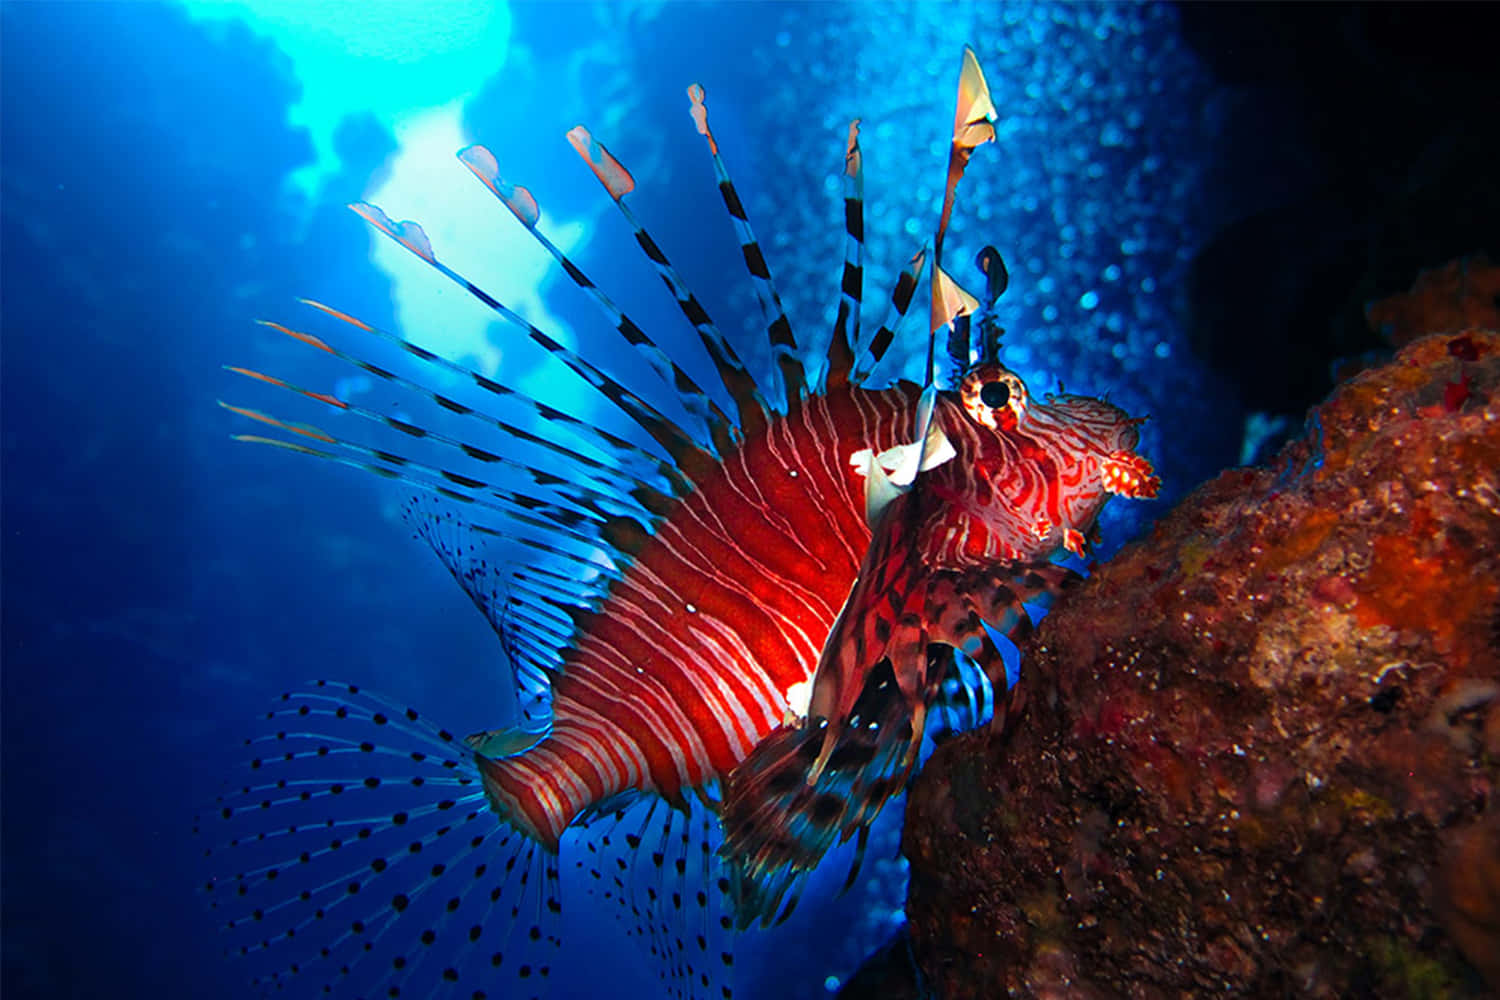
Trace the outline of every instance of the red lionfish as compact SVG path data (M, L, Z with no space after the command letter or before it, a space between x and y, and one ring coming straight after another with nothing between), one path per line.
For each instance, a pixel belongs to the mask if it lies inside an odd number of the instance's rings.
M535 198L501 178L493 153L475 145L458 154L682 400L692 426L684 426L439 261L421 228L361 202L353 209L567 364L656 442L649 450L324 304L308 305L540 419L538 434L282 324L266 325L547 455L537 466L255 370L231 369L513 475L499 484L235 405L227 408L298 438L238 436L373 471L454 502L412 502L407 516L501 637L518 689L543 692L527 724L460 738L355 685L322 681L284 697L268 717L276 730L252 741L251 777L215 806L230 830L209 853L230 870L207 884L239 955L262 954L275 968L256 980L265 989L309 981L334 994L469 996L544 989L557 949L563 833L588 826L575 843L591 889L626 909L678 996L729 995L732 930L785 917L803 877L836 842L865 841L870 821L910 776L930 711L963 655L1005 699L993 712L1002 724L1012 695L996 635L1019 643L1033 626L1023 602L1049 597L1078 577L1047 559L1061 548L1080 555L1107 496L1153 497L1159 481L1135 450L1138 422L1104 401L1066 394L1038 399L998 360L1000 332L990 308L1009 280L997 252L983 251L984 306L942 268L942 251L959 181L975 147L994 139L995 110L976 57L965 49L943 207L934 239L898 278L886 325L862 339L863 207L858 122L851 123L844 162L846 245L840 303L825 364L807 366L709 125L702 87L688 93L765 316L775 370L758 377L748 369L624 200L635 186L628 170L581 126L567 137L607 190L702 343L736 412L733 418L541 232ZM866 387L914 296L929 249L934 260L926 386ZM495 566L485 553L497 535L537 556L526 565ZM954 391L937 388L950 362L959 374Z

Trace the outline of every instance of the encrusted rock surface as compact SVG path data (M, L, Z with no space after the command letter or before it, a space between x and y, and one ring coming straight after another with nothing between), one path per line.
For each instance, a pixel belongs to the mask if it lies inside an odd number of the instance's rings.
M1354 996L1485 996L1500 992L1500 333L1474 329L1415 340L1388 365L1359 374L1310 415L1305 433L1267 468L1230 470L1203 486L1048 616L1025 656L1026 710L1005 734L972 733L942 745L914 785L903 846L911 863L910 932L925 981L944 1000L1005 997Z

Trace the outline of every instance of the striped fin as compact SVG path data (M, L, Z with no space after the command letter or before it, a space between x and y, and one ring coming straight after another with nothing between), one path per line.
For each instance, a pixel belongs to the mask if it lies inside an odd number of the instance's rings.
M845 156L844 187L844 208L846 235L845 256L841 280L841 298L829 352L829 362L824 384L826 390L841 389L849 383L849 376L854 363L854 346L860 341L860 318L862 301L864 237L862 156L858 143L859 119L850 123Z
M510 523L540 532L546 540L517 532L506 532L474 525L474 529L519 544L551 558L567 559L585 570L598 570L597 558L604 544L567 526L557 525L519 511L508 510L501 502L488 502L439 483L427 483L403 472L372 462L364 462L297 442L257 435L233 435L237 441L268 445L367 472L404 483L443 498L497 511ZM576 543L588 550L587 554L563 547L561 543Z
M924 269L928 250L924 248L912 257L906 270L900 275L891 295L887 316L860 356L850 381L856 385L863 385L874 369L884 357L899 331L907 313Z
M360 405L309 389L281 378L238 366L225 366L226 370L296 393L375 423L379 423L415 439L435 441L463 454L476 462L510 469L524 475L534 487L554 492L603 521L613 516L638 516L638 508L631 504L628 515L625 508L629 498L622 496L612 484L602 487L578 481L581 477L568 478L498 454L419 425L374 411ZM221 403L235 412L278 426L283 424L257 414ZM528 495L538 500L551 499L533 493Z
M591 607L602 597L608 577L598 576L591 582L575 576L571 581L571 593L538 593L534 580L514 571L505 571L490 561L471 527L452 510L413 498L404 506L403 515L417 537L426 542L501 640L511 671L518 715L530 721L538 717L533 705L546 701L552 680L562 661L557 652L571 636L573 623L560 608L564 601L575 601ZM527 625L532 619L546 619L554 627L539 648L528 640Z
M1045 562L962 570L932 570L909 542L912 530L946 502L921 489L899 495L882 514L849 598L831 630L816 671L805 716L782 726L763 739L729 776L722 814L725 831L724 854L733 875L735 916L740 927L785 919L803 879L833 845L859 835L891 797L901 791L914 767L931 707L940 702L942 684L951 674L954 656L943 647L964 651L996 693L1010 691L1006 663L992 632L1017 645L1028 637L1033 626L1023 601L1060 591L1078 579L1068 570ZM996 711L993 724L1003 725L1009 712Z
M358 201L349 207L375 227L415 254L504 319L524 330L533 341L569 367L655 439L689 480L709 474L716 464L714 457L704 450L689 434L647 402L605 373L591 362L551 337L437 258L420 226L411 221L395 222L374 205Z
M569 564L570 572L578 575L569 577L575 588L582 584L592 585L595 577L610 581L617 579L622 575L619 562L607 547L595 542L590 543L584 551L564 549L520 535L513 534L479 523L467 523L467 529L476 533L525 545L544 555L561 559ZM524 572L518 569L512 576L518 580L529 574L553 573L540 566L531 566Z
M469 749L449 732L433 726L415 712L346 684L320 681L305 691L286 693L266 717L276 732L246 743L253 757L236 788L219 798L213 816L200 818L199 830L211 843L204 853L224 876L204 882L213 910L230 936L229 954L238 956L258 988L345 996L540 996L557 953L561 903L556 858L491 814Z
M616 481L643 463L655 477L665 480L674 496L689 492L692 486L674 467L630 442L563 411L558 410L401 337L314 300L298 300L327 315L394 344L418 360L458 376L490 394L519 405L546 422L565 429L612 458L613 462L603 462L474 408L336 348L320 338L273 323L260 322L363 370L367 373L427 397L446 410L491 424L506 434L541 447L607 481ZM669 507L667 499L636 476L639 483L629 492L650 511L661 514Z
M567 133L568 140L609 193L634 233L636 240L672 294L687 320L693 325L710 357L723 384L738 408L740 428L747 434L754 434L764 427L770 409L755 381L733 348L680 276L665 254L623 199L634 187L634 180L624 166L584 126L577 126Z
M548 533L559 532L569 534L586 545L597 545L600 541L584 527L602 524L604 516L593 512L576 510L449 470L423 464L391 451L374 448L334 436L313 425L286 421L255 410L219 401L220 406L244 417L364 456L372 461L361 462L305 445L252 435L236 435L237 440L282 446L298 452L375 472L386 478L394 478L441 496L497 512L511 522ZM374 463L384 463L396 469L386 469Z
M720 192L735 227L747 268L753 279L759 301L768 324L767 331L773 354L781 371L786 404L790 407L805 395L807 386L804 368L798 354L797 341L778 295L768 266L744 208L730 177L708 123L704 88L696 83L687 88L692 105L691 113L698 130L708 143Z
M589 296L606 316L623 339L635 348L664 382L673 388L689 412L701 421L722 454L732 447L727 435L730 420L695 381L678 365L632 320L570 259L539 230L540 211L534 198L526 188L509 184L500 176L497 160L489 149L481 145L472 145L460 151L458 157L516 217L539 243L562 267L572 281Z
M994 719L1004 706L997 696L1003 696L1009 688L996 688L982 669L978 668L966 657L960 658L952 647L934 647L947 661L928 713L926 735L939 745L953 735L975 729ZM1005 660L1007 679L1014 677L1016 668L1010 660Z
M736 918L739 926L779 921L787 915L787 897L834 843L855 833L859 818L870 815L903 786L922 736L926 704L929 642L945 642L942 635L930 635L925 606L927 566L908 542L913 526L921 523L927 491L901 493L882 513L849 596L827 637L814 677L806 717L779 728L763 739L729 776L724 805L725 855L734 874Z
M803 780L820 756L828 724L783 726L772 732L733 776L724 816L726 855L730 868L736 926L742 930L757 922L766 927L784 921L796 906L803 877L816 866L833 845L855 836L890 797L903 791L910 766L908 760L921 737L887 659L880 661L870 675L836 749L812 784Z

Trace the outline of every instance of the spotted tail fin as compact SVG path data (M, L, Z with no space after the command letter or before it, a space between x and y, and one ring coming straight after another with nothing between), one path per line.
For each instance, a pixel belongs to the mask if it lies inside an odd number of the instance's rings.
M561 910L556 856L495 816L486 801L472 748L413 712L352 685L321 681L304 691L286 693L266 717L276 730L247 744L250 765L198 826L210 845L204 852L213 875L203 884L216 917L229 937L228 955L237 956L258 989L352 996L540 996L553 968Z

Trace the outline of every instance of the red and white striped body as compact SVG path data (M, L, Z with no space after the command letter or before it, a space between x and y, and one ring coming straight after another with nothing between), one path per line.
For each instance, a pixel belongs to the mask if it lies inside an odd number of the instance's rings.
M865 478L849 460L861 448L881 452L913 439L917 406L916 386L877 391L843 388L808 400L787 416L775 418L675 507L582 628L553 687L553 724L548 736L520 757L480 762L492 803L505 817L554 851L565 828L585 809L632 788L680 803L684 792L725 777L786 719L788 689L811 680L871 542L865 517ZM1135 444L1134 422L1110 404L1076 396L1027 405L1021 387L1015 419L986 427L956 397L940 396L935 418L958 454L926 475L925 487L941 507L908 541L932 573L1041 559L1089 528L1109 491L1105 476Z
M832 624L845 601L871 537L863 516L865 483L847 459L862 447L883 450L911 438L917 390L909 386L881 391L850 389L809 399L790 416L780 417L719 466L714 476L681 501L624 573L570 650L553 688L553 721L550 735L521 757L483 763L487 786L511 820L554 849L565 826L586 807L632 787L680 802L684 789L700 787L730 772L786 716L788 688L809 681Z

